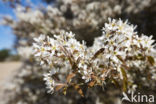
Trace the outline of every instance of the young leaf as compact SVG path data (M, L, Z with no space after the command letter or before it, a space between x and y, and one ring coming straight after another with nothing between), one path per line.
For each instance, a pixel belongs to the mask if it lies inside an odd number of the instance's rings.
M89 87L93 87L95 85L95 81L91 81L88 85Z
M127 90L127 86L128 82L127 75L124 69L121 67L121 69L120 67L123 78L123 91L126 92Z
M83 92L79 85L74 85L74 87L83 98L84 96Z
M68 75L67 78L67 82L68 84L71 80L75 75L76 74L72 73Z
M55 87L56 92L57 91L61 89L66 85L64 84L62 84Z
M156 64L155 63L155 61L153 57L151 56L147 56L148 62L152 65Z
M66 95L67 87L64 87L63 92L64 95Z
M117 57L120 61L124 63L124 62L123 58L119 55L117 55Z
M102 52L106 49L102 48L98 50L94 55L92 59L94 59L98 57L98 55L102 53Z

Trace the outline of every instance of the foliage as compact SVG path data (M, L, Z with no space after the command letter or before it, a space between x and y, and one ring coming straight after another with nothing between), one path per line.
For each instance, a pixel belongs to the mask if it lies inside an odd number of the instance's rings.
M10 56L10 50L6 49L2 49L4 50L0 50L0 61L3 61Z

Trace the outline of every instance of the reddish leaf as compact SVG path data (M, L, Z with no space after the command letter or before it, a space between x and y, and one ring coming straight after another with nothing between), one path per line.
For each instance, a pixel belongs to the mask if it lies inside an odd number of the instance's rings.
M120 55L117 55L117 57L120 61L124 63L124 61Z
M93 87L95 85L95 81L91 81L88 85L89 87Z
M84 96L83 92L79 85L74 85L74 87L83 98Z
M94 55L92 59L94 59L98 57L98 55L102 53L102 52L106 49L102 48L98 50Z
M56 92L57 91L64 87L65 85L66 84L62 84L55 87Z
M67 78L67 83L71 82L70 81L75 75L76 74L72 73L68 75Z

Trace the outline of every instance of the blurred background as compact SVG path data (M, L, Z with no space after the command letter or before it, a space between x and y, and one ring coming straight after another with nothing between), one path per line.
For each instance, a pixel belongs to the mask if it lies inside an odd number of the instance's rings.
M1 61L7 60L5 59L9 57L7 56L13 56L17 55L17 51L15 47L16 46L17 38L13 31L11 27L6 25L1 24L0 27L0 37L1 35L0 42L0 48L2 56L1 54L0 58L0 62ZM19 1L13 0L8 1L6 0L1 0L0 3L0 9L1 7L0 14L0 19L2 23L4 17L6 16L10 16L11 17L15 20L17 20L16 14L14 9L13 9L15 5L17 5L19 3L22 5L29 6L30 4L30 3L35 6L33 7L42 6L46 6L46 5L45 1L39 0L30 0L32 1L27 0L23 0Z
M137 30L139 35L144 34L149 35L147 36L153 35L153 39L156 39L156 0L0 0L0 87L1 99L5 98L4 91L8 99L4 100L0 100L0 104L60 104L69 103L73 101L73 99L78 102L75 104L82 104L83 99L78 98L80 97L72 97L69 95L66 97L58 94L53 96L46 94L44 83L41 78L44 71L41 69L47 69L44 67L40 67L34 60L31 53L31 47L34 37L38 37L41 33L52 37L54 34L58 34L62 31L71 31L76 34L76 39L80 41L84 40L87 42L87 46L92 46L94 38L101 35L101 30L104 25L104 23L108 21L108 17L117 19L128 20L132 24L137 25ZM91 92L92 95L89 100L88 104L104 104L97 101L96 102L91 100L97 95ZM112 104L112 98L107 101L103 101L108 104L108 102ZM106 95L101 95L107 97L107 93ZM63 99L60 101L57 99Z
M22 63L21 62L19 54L18 56L17 48L16 48L18 40L16 36L13 31L13 30L10 26L6 25L3 24L3 19L7 16L11 17L13 20L17 20L18 19L15 12L15 6L19 4L20 5L29 6L30 4L33 5L34 8L38 6L47 6L46 1L38 0L30 0L32 1L26 0L20 0L22 1L14 0L0 0L0 74L1 72L0 78L0 82L4 82L11 73L15 71L21 67Z

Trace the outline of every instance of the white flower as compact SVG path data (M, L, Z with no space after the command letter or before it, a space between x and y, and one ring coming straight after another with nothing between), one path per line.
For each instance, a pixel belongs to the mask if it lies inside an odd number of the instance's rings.
M91 79L92 70L89 70L87 69L83 71L83 74L82 79L86 80L85 81L85 83L89 82Z
M45 40L46 36L42 34L37 38L34 38L35 41L39 43L41 43Z
M48 93L52 93L50 94L54 93L55 82L52 78L52 77L51 73L46 73L48 74L44 74L44 81L47 81L45 82L46 86L47 90L48 88Z

